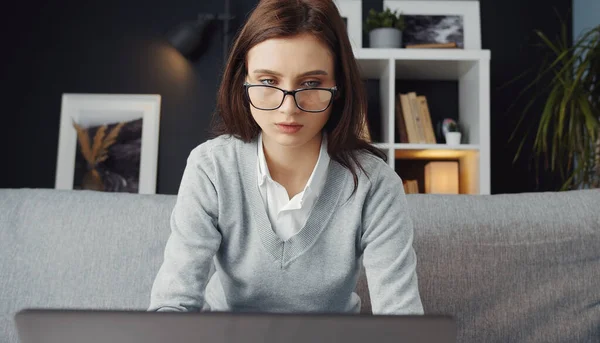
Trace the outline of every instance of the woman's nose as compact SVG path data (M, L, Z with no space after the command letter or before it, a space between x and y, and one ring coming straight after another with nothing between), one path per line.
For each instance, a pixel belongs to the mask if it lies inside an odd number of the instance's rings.
M295 113L299 110L298 109L295 102L294 96L291 94L286 94L283 100L283 102L279 109L281 113L287 114L291 114Z

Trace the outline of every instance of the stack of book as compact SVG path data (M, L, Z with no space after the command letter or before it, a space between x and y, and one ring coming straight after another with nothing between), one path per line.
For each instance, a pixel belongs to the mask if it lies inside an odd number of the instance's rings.
M437 143L426 97L421 95L417 95L416 92L409 92L405 94L399 93L396 100L396 120L400 137L400 143L425 144L435 144Z
M417 180L404 180L403 182L405 194L415 194L419 193L418 184Z

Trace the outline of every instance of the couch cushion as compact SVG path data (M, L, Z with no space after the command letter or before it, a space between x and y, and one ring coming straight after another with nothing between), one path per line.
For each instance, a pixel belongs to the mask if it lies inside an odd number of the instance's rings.
M572 192L479 196L407 195L415 224L415 245L421 294L426 313L454 315L458 324L459 342L599 342L600 333L600 191L574 191ZM146 195L81 191L35 190L0 190L0 341L17 342L12 320L14 313L25 307L143 309L148 306L151 286L162 260L164 245L170 232L169 218L176 197L168 195ZM371 310L364 277L358 287L365 311Z
M52 308L147 309L153 279L162 261L164 245L170 232L169 217L175 200L174 196L94 192L90 191L22 190L6 190L0 190L0 276L0 333L2 342L16 342L16 334L13 327L13 314L21 309L29 307Z
M418 258L418 271L421 294L426 314L453 314L458 322L460 342L600 342L600 190L495 195L490 196L408 195L415 223L415 247Z

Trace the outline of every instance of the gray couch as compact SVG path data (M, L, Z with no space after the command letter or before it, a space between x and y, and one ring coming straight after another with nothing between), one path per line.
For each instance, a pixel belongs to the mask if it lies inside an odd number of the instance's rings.
M418 257L418 272L421 292L426 314L452 314L458 323L458 342L600 342L600 191L587 190L556 193L539 193L481 196L408 195L415 224L415 247ZM144 310L148 307L151 285L162 260L162 254L169 231L169 217L176 198L169 195L149 195L32 189L0 189L0 342L18 342L13 322L13 315L22 308L80 308ZM365 281L363 277L357 288L364 301L363 311L370 311Z

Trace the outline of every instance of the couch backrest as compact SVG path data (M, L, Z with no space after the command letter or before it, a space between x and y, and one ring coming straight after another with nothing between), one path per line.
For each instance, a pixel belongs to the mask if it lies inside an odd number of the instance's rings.
M528 341L535 342L581 341L600 333L600 191L578 191L573 192L480 196L408 195L415 227L415 239L421 295L427 314L452 314L457 319L460 342ZM6 336L7 342L17 342L12 320L15 312L26 307L65 308L146 309L153 280L162 262L162 252L170 231L169 219L176 196L70 191L17 189L0 191L0 299L0 334ZM364 301L363 311L371 311L364 277L357 287Z
M600 190L551 193L512 194L485 196L444 196L428 195L408 196L415 223L415 248L419 259L418 270L421 291L426 313L453 313L459 325L460 342L600 342Z
M158 195L143 195L81 191L35 190L0 190L0 282L0 334L7 335L7 342L16 342L16 334L12 329L14 312L26 307L59 308L142 309L148 307L150 290L155 275L162 261L162 252L169 233L169 216L175 201L174 196Z

